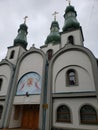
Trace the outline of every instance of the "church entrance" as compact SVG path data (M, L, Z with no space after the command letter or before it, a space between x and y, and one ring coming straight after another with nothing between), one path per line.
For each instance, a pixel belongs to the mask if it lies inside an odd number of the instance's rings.
M21 127L25 129L35 129L33 130L37 129L36 130L38 129L39 119L39 105L24 105L23 107L23 111L22 122Z

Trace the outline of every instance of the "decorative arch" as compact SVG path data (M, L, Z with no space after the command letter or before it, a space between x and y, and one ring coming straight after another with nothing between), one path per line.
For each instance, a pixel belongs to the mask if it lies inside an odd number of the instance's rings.
M71 121L71 113L69 107L65 105L60 105L57 109L57 114L56 112L57 116L57 122L66 122L70 123Z
M29 72L27 73L26 73L22 76L18 82L17 86L17 90L16 95L24 95L28 96L32 94L40 94L41 92L41 86L42 78L41 77L38 73L34 72Z
M80 120L82 124L98 124L98 116L96 110L93 106L86 104L87 105L83 105L80 109Z

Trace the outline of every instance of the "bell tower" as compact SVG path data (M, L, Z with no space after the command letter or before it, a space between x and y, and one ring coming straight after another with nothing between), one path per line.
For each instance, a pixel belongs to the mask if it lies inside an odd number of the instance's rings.
M28 34L27 30L28 28L26 24L26 20L27 16L25 16L24 21L24 23L20 25L20 28L18 29L18 33L15 39L14 38L14 42L13 46L9 47L8 48L7 57L5 58L11 62L11 63L16 64L16 63L18 59L21 55L22 54L26 51L27 43L28 45L27 40L27 34Z
M64 25L62 29L61 38L62 47L64 47L66 43L67 44L78 45L83 46L83 42L84 40L83 36L82 29L79 22L78 21L76 17L77 17L77 13L72 5L71 4L69 0L69 5L66 7L64 17Z

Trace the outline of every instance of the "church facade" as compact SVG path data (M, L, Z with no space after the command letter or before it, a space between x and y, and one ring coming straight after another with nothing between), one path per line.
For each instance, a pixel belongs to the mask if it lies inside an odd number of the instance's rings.
M59 32L59 25L55 18L52 22L50 29L50 33L47 37L44 45L39 49L33 46L28 50L26 49L28 44L27 39L27 25L24 23L20 25L17 36L14 40L13 46L8 47L6 58L0 62L0 128L23 128L27 129L54 130L98 130L98 68L97 59L89 49L85 47L83 43L84 39L81 26L77 19L76 20L77 13L72 5L66 6L64 17L65 22L61 32Z

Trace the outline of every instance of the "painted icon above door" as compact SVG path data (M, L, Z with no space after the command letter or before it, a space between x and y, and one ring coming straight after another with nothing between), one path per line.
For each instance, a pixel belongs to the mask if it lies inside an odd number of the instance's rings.
M32 72L28 72L30 73L27 73L20 78L19 82L18 82L16 95L24 95L29 94L27 95L34 94L40 94L41 92L41 77L38 73Z

